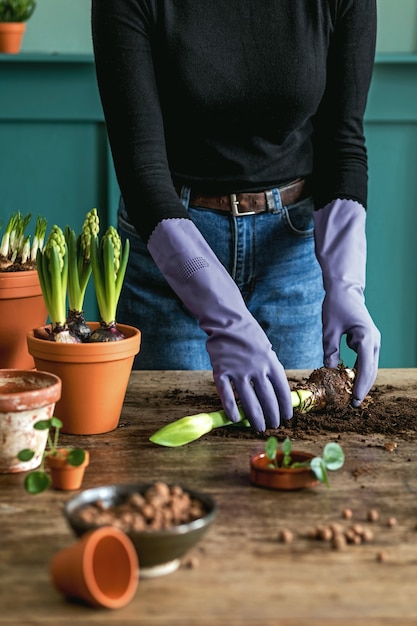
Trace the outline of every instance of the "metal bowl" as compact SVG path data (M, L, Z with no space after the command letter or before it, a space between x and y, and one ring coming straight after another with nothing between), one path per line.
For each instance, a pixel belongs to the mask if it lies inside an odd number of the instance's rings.
M125 531L135 546L139 560L141 577L153 577L171 573L179 567L181 558L199 541L206 532L217 514L217 507L213 499L207 494L189 489L181 486L184 492L204 506L205 514L201 517L192 521L160 530L145 530L137 531L129 529ZM87 522L80 517L80 512L86 507L100 502L105 509L112 506L116 506L126 502L131 495L136 493L142 495L154 484L138 484L108 485L84 490L67 501L64 506L63 512L68 523L78 537L87 531L102 525Z

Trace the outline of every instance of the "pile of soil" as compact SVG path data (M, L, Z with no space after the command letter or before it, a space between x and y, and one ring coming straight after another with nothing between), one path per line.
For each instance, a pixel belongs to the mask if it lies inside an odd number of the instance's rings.
M293 418L276 429L270 429L261 433L254 433L250 428L234 425L215 429L207 436L241 438L256 438L265 439L273 434L281 440L287 436L291 438L302 438L306 435L313 436L318 434L351 432L364 435L375 434L400 436L404 439L414 440L417 432L417 397L411 398L401 394L402 390L391 385L376 385L359 408L353 408L344 397L340 403L331 403L319 410L315 410L308 413L301 413L295 409ZM206 411L214 404L213 410L219 409L217 396L213 392L213 396L203 395L199 396L192 394L192 400L197 412ZM184 400L184 391L176 390L170 394L170 403L175 399L178 404ZM300 381L289 379L290 385L293 389L300 386Z

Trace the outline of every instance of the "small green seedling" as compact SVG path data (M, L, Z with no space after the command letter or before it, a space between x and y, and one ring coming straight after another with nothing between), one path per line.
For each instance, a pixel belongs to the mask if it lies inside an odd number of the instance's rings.
M40 420L33 425L36 430L48 430L48 436L47 447L44 451L39 469L33 471L27 474L24 481L24 486L27 492L34 495L43 492L50 486L51 480L45 469L45 459L49 456L59 456L60 452L58 448L58 444L59 432L63 424L58 418L54 417L47 420ZM79 448L66 448L67 453L65 457L68 464L76 467L83 463L86 455L84 450ZM35 453L32 449L23 449L17 455L18 459L24 462L30 461L33 457ZM51 433L51 429L55 429L52 437Z
M328 487L330 487L328 476L328 470L333 471L340 469L344 463L344 453L340 445L334 442L327 443L324 447L322 457L317 456L310 460L299 462L293 461L291 456L292 446L291 440L287 437L282 444L281 449L282 457L278 466L278 457L279 445L276 437L272 436L266 440L265 451L266 455L270 462L268 467L273 468L279 468L277 467L292 469L296 468L309 467L314 473L319 481L323 482Z

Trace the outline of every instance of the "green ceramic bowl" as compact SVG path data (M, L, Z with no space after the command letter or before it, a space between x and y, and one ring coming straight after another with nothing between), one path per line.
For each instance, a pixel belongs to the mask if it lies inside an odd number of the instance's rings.
M181 558L199 541L209 528L217 513L217 507L213 499L207 494L182 487L183 491L192 498L198 500L204 507L204 515L190 522L180 524L167 529L134 531L129 529L125 531L135 546L139 559L141 577L153 577L171 573L179 567ZM80 514L85 507L101 502L105 508L119 505L127 501L131 495L137 493L142 495L153 484L129 484L119 485L115 484L93 488L82 491L67 501L64 506L63 512L68 523L76 535L80 536L85 532L101 525L88 522L80 518Z

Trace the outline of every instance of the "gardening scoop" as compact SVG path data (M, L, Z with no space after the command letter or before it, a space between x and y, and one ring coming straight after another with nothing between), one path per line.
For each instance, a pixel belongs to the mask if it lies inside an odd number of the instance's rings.
M314 410L318 411L329 405L346 406L350 400L352 387L355 374L353 370L342 367L331 369L323 367L313 371L305 383L298 385L296 389L291 392L292 406L302 413L307 413ZM230 425L250 426L241 406L238 411L241 417L241 422L231 422L223 410L186 416L164 426L150 437L150 442L169 447L178 447L194 441L218 427Z

